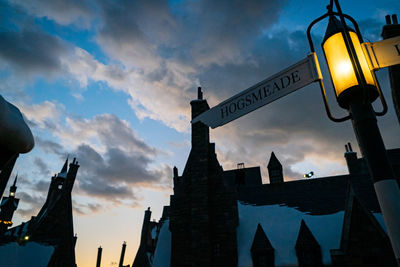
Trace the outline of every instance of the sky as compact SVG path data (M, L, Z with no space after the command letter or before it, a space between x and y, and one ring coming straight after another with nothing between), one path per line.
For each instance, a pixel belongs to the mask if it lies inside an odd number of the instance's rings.
M92 0L0 0L0 94L22 111L35 139L35 148L29 153L20 155L12 174L19 176L17 196L22 200L13 220L16 225L36 214L44 202L52 174L60 171L66 158L76 157L80 166L73 191L74 229L77 235L76 256L78 267L94 266L98 247L103 246L102 266L117 266L123 241L128 241L124 264L132 264L139 242L144 210L151 206L152 218L159 220L162 207L169 204L169 196L172 192L172 168L176 165L181 175L190 149L190 100L197 98L197 87L202 86L204 95L211 107L306 57L310 51L306 36L306 28L316 18L325 13L329 1L300 1L278 0L262 1L162 0L134 1ZM318 177L348 173L344 158L344 144L351 142L355 151L360 152L350 122L334 123L325 114L321 95L317 84L312 84L222 127L210 130L211 140L216 143L217 158L225 170L236 168L242 161L246 167L261 166L263 181L268 183L267 164L272 150L283 165L285 180L301 179L302 175L311 171ZM400 15L400 2L396 0L355 0L341 2L342 10L357 19L365 41L378 42L387 13ZM400 147L399 126L393 107L387 70L378 70L377 76L389 106L388 114L377 119L387 149ZM337 106L320 47L326 25L325 21L317 25L312 32L330 104L336 117L347 112ZM381 110L377 100L373 108Z

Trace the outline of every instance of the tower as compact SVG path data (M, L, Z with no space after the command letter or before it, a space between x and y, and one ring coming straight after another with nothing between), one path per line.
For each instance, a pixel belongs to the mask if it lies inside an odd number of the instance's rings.
M65 267L76 266L75 259L75 253L76 235L74 237L73 218L71 192L74 184L79 166L78 161L74 158L72 163L68 164L68 158L65 162L63 167L60 172L52 177L46 201L44 205L39 212L35 219L34 238L38 240L57 240L59 243L54 252L47 267Z
M12 222L12 218L14 213L18 206L19 200L20 199L15 198L15 195L17 188L16 184L18 175L16 175L13 185L10 187L9 196L7 197L3 197L3 198L0 205L1 212L0 210L0 235L6 231L8 227L11 227L13 223Z
M182 175L178 176L177 169L174 169L174 193L171 197L170 229L171 233L171 267L190 266L237 266L236 228L238 224L237 204L234 191L226 187L223 182L223 171L217 159L215 152L215 144L209 142L209 127L200 122L192 124L192 147ZM192 109L192 119L209 109L207 101L203 99L201 88L198 88L198 98L190 102Z
M276 183L281 183L284 181L283 178L283 172L281 163L279 161L275 155L273 151L271 154L271 155L267 168L268 168L269 178L271 184Z

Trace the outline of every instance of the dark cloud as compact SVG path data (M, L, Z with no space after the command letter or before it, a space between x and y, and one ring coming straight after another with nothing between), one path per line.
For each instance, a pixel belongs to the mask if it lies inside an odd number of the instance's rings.
M188 15L184 21L185 25L190 33L189 37L193 42L191 48L191 53L198 64L203 65L215 64L222 65L229 63L239 63L251 60L251 47L263 30L268 28L277 21L280 11L287 1L236 1L234 5L230 0L218 1L207 0L205 1L192 1L186 2L186 8Z
M35 144L47 153L53 153L59 155L65 155L64 149L60 144L50 140L45 140L38 136L35 136Z
M102 47L108 54L130 66L135 66L146 69L148 68L153 69L157 65L156 48L152 43L143 30L139 27L138 22L139 16L136 15L141 13L141 5L137 5L134 1L127 1L123 2L117 1L109 1L107 0L98 2L102 12L102 24L98 34L98 40Z
M35 31L27 29L23 29L18 32L9 31L5 32L0 32L0 58L2 59L15 68L30 73L44 72L51 74L60 70L61 68L61 61L62 55L67 53L67 49L61 40L55 37L41 31Z
M47 165L41 158L37 157L35 157L34 162L35 166L36 164L37 169L41 175L45 176L49 176L50 175L50 171L48 166Z
M92 179L94 180L89 180L80 182L80 188L90 195L109 199L111 201L115 201L116 199L127 198L132 198L133 194L130 190L130 189L125 186L120 186L109 184L105 184L99 181L100 180Z
M92 9L89 4L89 1L81 0L74 0L70 1L60 0L49 0L51 1L33 0L28 1L20 0L12 0L11 2L16 5L21 7L28 13L34 15L38 17L45 17L53 20L60 24L66 25L74 23L78 26L83 26L82 23L89 27L90 18L92 20Z
M100 211L103 209L103 205L95 203L89 203L83 204L79 202L75 201L73 201L73 205L74 213L76 213L79 215L87 215L99 212Z
M80 145L74 153L79 160L81 165L79 172L80 179L79 182L79 188L89 195L110 199L122 199L124 198L131 199L135 197L132 190L133 186L137 187L143 185L155 185L160 182L164 174L160 171L149 170L149 165L153 160L144 154L134 153L130 154L119 149L115 148L111 148L102 156L94 149L88 145Z
M36 181L33 186L34 186L34 189L40 192L47 192L49 188L50 182L50 180L45 181L43 180L38 180L40 181Z
M71 150L69 154L78 159L80 166L77 180L78 186L78 194L93 196L119 202L123 199L136 199L132 188L138 188L144 186L160 187L169 182L164 180L166 173L164 167L158 168L152 166L159 151L145 143L129 125L128 123L111 114L96 115L92 120L87 119L75 118L73 120L67 119L69 127L63 128L59 128L57 134L61 140L67 141L76 145L76 149ZM47 141L41 140L38 143L41 148L45 150L58 153L62 148L58 144Z
M19 207L15 213L19 214L26 219L28 219L32 216L36 216L40 209L44 203L45 199L45 194L37 195L33 192L29 193L18 191L17 190L16 197L20 199L19 206L23 205L23 207L27 207L28 208L23 208Z

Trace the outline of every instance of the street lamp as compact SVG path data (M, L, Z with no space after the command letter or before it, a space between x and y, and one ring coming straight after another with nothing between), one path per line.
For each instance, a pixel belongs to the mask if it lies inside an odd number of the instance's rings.
M330 0L327 13L313 21L308 28L307 33L311 52L315 52L311 36L311 28L318 22L329 17L329 21L326 33L322 43L322 47L328 67L337 100L339 106L347 110L349 114L341 118L335 118L330 111L322 79L319 82L327 115L333 122L341 122L350 119L362 154L366 161L375 190L395 256L400 266L400 189L387 155L385 147L377 124L376 115L381 116L387 112L387 106L374 72L369 67L368 60L363 53L362 46L363 40L356 21L351 17L342 13L338 0ZM384 110L380 112L374 112L371 104L379 96ZM347 26L346 19L353 24L355 31ZM333 12L333 4L335 4L337 12Z
M328 25L322 44L323 51L325 56L336 95L339 105L344 108L347 108L350 102L356 97L363 97L362 83L358 81L356 73L356 68L353 68L352 60L348 48L350 44L346 44L346 40L343 32L347 32L350 37L350 41L355 50L356 56L359 62L361 71L365 79L366 87L368 91L369 101L374 101L378 95L375 82L368 65L367 60L363 53L360 41L354 30L348 27L344 28L343 24L330 12Z

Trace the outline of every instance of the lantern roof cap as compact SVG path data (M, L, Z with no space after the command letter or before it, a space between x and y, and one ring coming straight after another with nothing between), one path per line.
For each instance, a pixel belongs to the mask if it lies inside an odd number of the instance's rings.
M322 44L324 44L327 39L337 33L338 33L342 31L344 27L342 23L335 15L331 14L329 17L329 20L327 28L323 39ZM354 30L346 25L346 30L349 31L355 32Z

